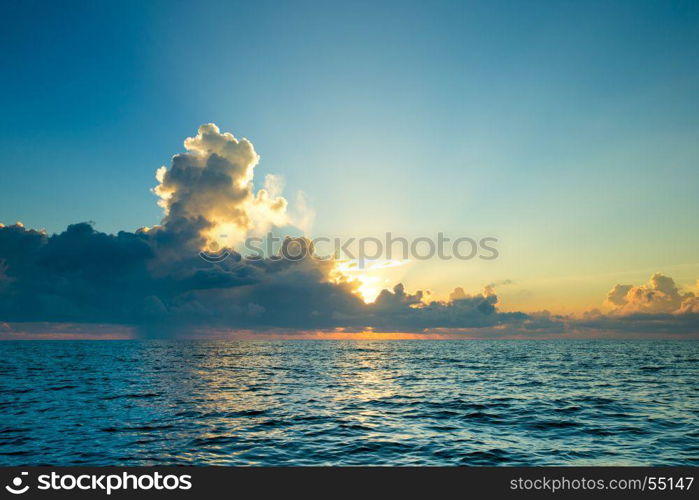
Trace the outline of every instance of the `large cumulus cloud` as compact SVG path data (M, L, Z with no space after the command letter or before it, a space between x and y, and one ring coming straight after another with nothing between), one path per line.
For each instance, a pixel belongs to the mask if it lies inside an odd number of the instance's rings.
M157 170L156 177L160 184L153 189L166 213L161 226L172 233L187 231L215 248L240 243L251 230L264 231L272 225L282 226L288 222L286 198L277 196L275 178L269 178L266 187L255 193L253 189L254 169L260 159L252 143L244 138L239 140L229 133L222 133L214 123L200 126L196 136L188 138L183 142L187 152L175 155L169 168L163 166Z
M672 278L656 272L650 278L648 282L638 286L627 284L619 284L612 288L608 294L607 301L613 308L615 314L624 315L636 313L667 314L699 313L699 299L692 291L682 292Z
M661 273L653 273L646 283L640 285L626 284L617 284L609 291L605 303L611 309L605 314L598 310L587 311L581 318L569 322L570 329L575 331L608 333L620 336L638 336L642 337L665 336L682 338L699 336L699 298L691 291L681 289L672 278Z

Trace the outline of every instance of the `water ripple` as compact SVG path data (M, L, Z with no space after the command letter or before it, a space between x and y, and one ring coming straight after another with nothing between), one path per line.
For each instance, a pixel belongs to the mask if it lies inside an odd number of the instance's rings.
M0 465L604 465L699 465L699 342L685 341L463 341L400 341L173 342L161 341L76 342L72 341L0 342Z

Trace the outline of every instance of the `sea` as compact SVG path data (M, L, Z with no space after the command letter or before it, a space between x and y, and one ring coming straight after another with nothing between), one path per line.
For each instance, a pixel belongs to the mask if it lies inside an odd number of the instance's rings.
M699 342L638 340L446 341L439 340L353 341L242 341L206 340L44 341L0 341L0 466L210 465L281 466L368 465L504 466L585 465L699 465Z

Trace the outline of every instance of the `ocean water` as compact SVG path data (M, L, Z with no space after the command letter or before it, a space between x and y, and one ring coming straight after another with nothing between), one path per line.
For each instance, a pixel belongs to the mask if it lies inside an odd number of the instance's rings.
M660 465L699 464L699 341L271 341L0 341L0 465Z

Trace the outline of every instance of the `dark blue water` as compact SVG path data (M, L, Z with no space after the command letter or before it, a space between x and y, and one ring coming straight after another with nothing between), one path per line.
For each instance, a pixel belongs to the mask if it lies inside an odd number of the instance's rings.
M268 465L379 464L486 465L699 464L699 342L683 341L317 341L243 342L233 341L171 342L148 341L25 341L0 343L0 465L138 465L159 464Z

